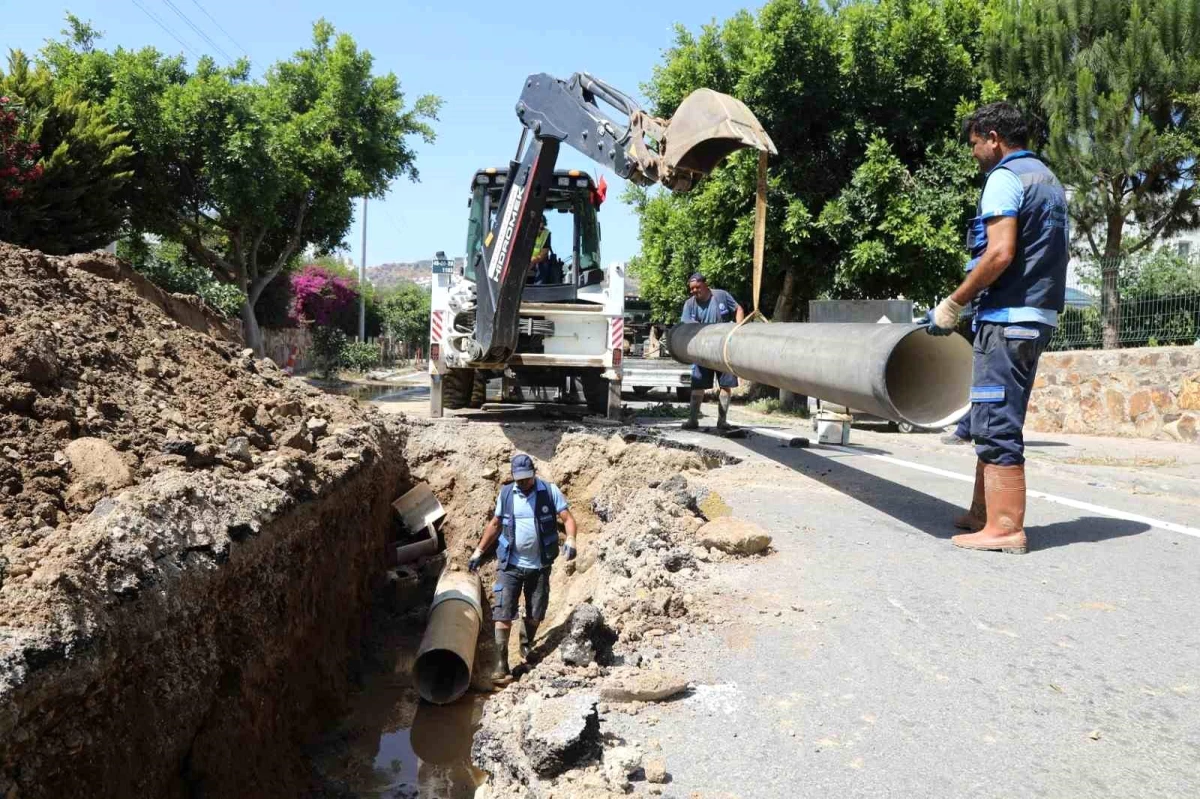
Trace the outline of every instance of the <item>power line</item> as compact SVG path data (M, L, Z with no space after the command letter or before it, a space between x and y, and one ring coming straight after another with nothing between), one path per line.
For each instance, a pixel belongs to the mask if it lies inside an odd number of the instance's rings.
M249 59L250 55L245 47L244 47L227 32L217 21L201 4L198 0L192 0L193 3L231 43L241 51L245 57Z
M170 0L163 0L164 3L198 35L219 54L224 57L228 64L232 64L234 60L201 29L196 25Z
M169 35L179 43L182 47L196 58L200 58L199 54L162 21L145 7L137 0L130 0L134 5L141 10L153 21Z

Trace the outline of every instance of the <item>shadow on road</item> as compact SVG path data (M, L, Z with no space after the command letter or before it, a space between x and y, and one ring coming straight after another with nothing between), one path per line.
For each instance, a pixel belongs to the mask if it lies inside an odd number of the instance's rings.
M936 538L947 539L961 532L953 527L953 519L965 510L970 500L970 485L961 483L963 504L955 504L851 466L848 461L856 456L822 448L824 455L780 445L779 441L763 436L755 436L741 443L748 449L800 472L901 522ZM1031 550L1041 550L1078 543L1090 543L1139 534L1151 528L1143 523L1104 517L1085 517L1038 527L1034 518L1026 528ZM855 450L873 451L855 446Z

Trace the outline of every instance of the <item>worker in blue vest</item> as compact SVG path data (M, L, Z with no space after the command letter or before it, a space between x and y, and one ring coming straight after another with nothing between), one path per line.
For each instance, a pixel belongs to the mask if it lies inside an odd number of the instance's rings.
M549 600L551 567L560 552L558 522L562 522L566 535L561 551L566 562L576 558L576 522L560 489L552 483L536 478L534 462L528 454L518 453L511 460L513 481L503 486L498 496L493 516L486 525L480 542L468 562L469 571L477 571L483 556L498 539L496 580L493 591L493 614L498 662L493 679L502 681L509 676L508 651L512 624L517 618L520 596L524 594L525 612L520 637L520 650L523 658L527 658L539 624L545 617Z
M1026 553L1027 540L1024 528L1026 493L1023 425L1040 355L1046 347L1064 309L1069 238L1066 191L1048 167L1027 148L1028 126L1018 109L1005 102L981 106L966 121L963 129L986 181L976 214L969 225L967 242L973 264L960 287L927 314L927 332L936 335L950 335L966 305L975 301L975 335L970 428L978 457L973 500L969 511L954 523L971 533L953 536L954 545L969 549Z
M743 309L733 296L726 291L709 287L703 274L696 272L688 278L689 299L685 301L681 315L681 323L717 324L731 322L741 323L745 315ZM727 414L731 403L732 389L738 386L737 375L719 372L693 363L692 367L690 407L688 418L681 427L687 430L697 429L705 392L712 387L715 380L718 390L718 430L728 430L730 426L727 421Z

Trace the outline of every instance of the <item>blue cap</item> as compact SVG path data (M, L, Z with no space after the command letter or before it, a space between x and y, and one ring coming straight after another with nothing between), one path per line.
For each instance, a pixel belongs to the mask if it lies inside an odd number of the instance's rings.
M522 453L515 454L511 460L512 472L512 476L514 480L521 480L534 477L535 473L535 469L533 461L529 455Z
M688 284L693 282L697 282L706 283L705 276L700 272L693 272L688 279Z

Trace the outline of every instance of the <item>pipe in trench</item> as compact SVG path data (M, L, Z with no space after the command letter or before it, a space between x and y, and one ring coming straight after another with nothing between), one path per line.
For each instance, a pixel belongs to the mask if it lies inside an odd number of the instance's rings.
M742 378L821 399L888 420L932 428L946 426L959 418L969 407L973 357L971 345L958 334L942 337L929 335L922 326L913 324L815 323L746 324L734 332L736 324L679 324L668 332L668 349L679 362L735 374Z
M447 704L461 697L470 685L476 645L483 614L479 578L473 573L461 571L445 571L438 581L427 624L413 667L418 692L423 699L434 704Z
M437 536L430 530L431 535L412 543L396 546L394 562L397 565L403 565L437 553L439 546Z

